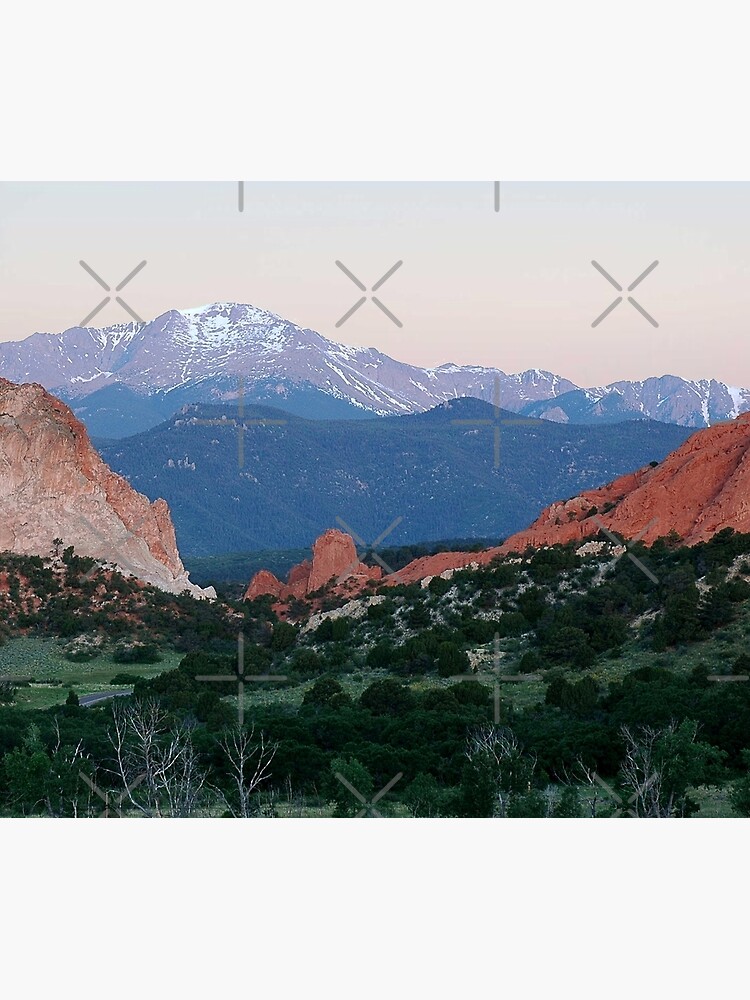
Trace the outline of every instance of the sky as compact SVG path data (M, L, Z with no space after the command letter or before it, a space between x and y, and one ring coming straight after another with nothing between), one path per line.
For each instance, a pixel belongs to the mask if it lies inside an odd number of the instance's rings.
M115 288L144 260L147 264L116 294L144 321L170 310L226 301L252 303L343 343L375 347L397 359L424 366L446 363L492 365L510 373L531 368L547 369L587 386L668 373L690 378L717 378L734 385L750 386L750 352L745 345L750 292L750 183L500 183L497 212L495 183L262 183L245 181L240 212L238 184L230 182L176 183L0 183L0 340L18 340L36 332L58 332L82 322L107 294L79 261ZM114 298L88 325L103 326L132 319ZM625 290L656 260L658 264L595 326L591 326L620 294L592 260ZM384 309L372 302L372 286L402 262L373 293ZM363 295L365 304L340 322Z

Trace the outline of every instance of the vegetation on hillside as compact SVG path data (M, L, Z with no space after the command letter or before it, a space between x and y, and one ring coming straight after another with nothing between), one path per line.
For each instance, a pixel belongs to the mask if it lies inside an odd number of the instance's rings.
M541 817L750 815L750 536L727 531L691 549L668 537L648 549L636 544L624 553L605 542L547 548L411 586L379 587L353 602L292 621L278 621L267 598L246 606L214 605L163 596L143 601L143 587L119 594L122 618L147 649L122 661L134 695L86 709L75 702L37 711L19 707L13 681L0 686L0 807L8 815L96 815L105 807L93 785L128 815L355 815ZM2 574L15 573L8 628L94 635L103 594L69 587L68 574L91 573L70 551L58 561L2 562ZM138 663L165 644L181 644L186 652L176 670ZM31 582L43 603L29 602ZM82 606L64 603L75 595Z

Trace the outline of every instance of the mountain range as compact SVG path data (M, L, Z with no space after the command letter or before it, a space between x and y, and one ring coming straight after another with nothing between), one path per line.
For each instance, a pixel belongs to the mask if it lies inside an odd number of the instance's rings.
M169 311L149 322L120 324L101 329L74 327L57 334L36 333L24 340L0 344L0 375L14 382L37 382L69 403L94 436L123 438L158 425L188 403L268 404L304 418L346 419L419 413L454 398L469 396L494 402L512 412L562 423L596 424L643 418L695 428L733 418L750 408L750 390L711 379L692 381L668 374L639 381L619 381L600 387L582 388L560 375L535 369L511 375L493 367L447 364L427 369L394 360L376 349L345 346L255 306L233 303L216 303L201 308Z
M309 420L267 407L247 406L240 418L236 406L191 405L153 429L118 441L96 441L104 460L143 494L166 499L172 511L179 545L186 558L236 551L305 547L326 529L348 524L365 542L372 542L399 519L387 536L388 545L456 538L503 538L529 524L549 502L599 485L649 462L659 462L692 433L686 428L642 419L623 425L567 426L533 418L519 423L518 415L473 398L459 398L441 404L423 413L372 420Z

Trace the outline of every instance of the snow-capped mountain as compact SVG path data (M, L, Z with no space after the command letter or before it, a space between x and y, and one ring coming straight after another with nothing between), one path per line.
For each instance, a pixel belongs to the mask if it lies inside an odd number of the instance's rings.
M385 415L421 412L452 398L471 396L500 403L504 408L562 422L587 423L642 416L695 427L730 418L750 408L750 390L732 387L710 379L692 383L672 375L582 390L568 379L538 369L510 375L494 368L445 364L435 368L422 368L397 361L373 348L357 348L337 343L251 304L219 303L199 308L168 312L147 323L128 323L100 329L75 327L58 334L36 333L22 341L0 344L0 375L14 382L37 382L67 400L96 433L115 438L154 425L186 402L220 402L237 398L241 383L248 402L268 402L304 416Z
M733 419L750 408L750 390L727 385L714 379L688 380L669 375L638 381L618 381L607 386L588 389L578 389L560 394L554 399L538 401L524 405L520 411L525 415L569 423L618 422L640 416L690 427L706 427L719 422Z
M220 303L196 309L170 311L145 324L132 323L99 329L74 327L58 335L37 333L23 341L0 344L0 373L13 382L36 381L68 398L82 397L116 383L143 395L166 394L191 388L197 401L210 401L235 396L240 376L248 387L257 382L278 380L282 388L289 385L308 386L378 415L420 412L448 399L470 395L492 400L496 378L499 382L501 405L517 410L524 404L575 388L572 382L547 372L531 371L511 376L490 367L445 365L432 369L403 364L372 348L358 348L336 343L267 311L249 305Z

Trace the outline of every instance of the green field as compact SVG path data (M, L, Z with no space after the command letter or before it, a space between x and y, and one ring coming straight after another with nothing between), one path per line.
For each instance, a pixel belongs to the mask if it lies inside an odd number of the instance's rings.
M126 664L115 662L110 652L103 652L94 659L84 662L72 662L64 656L65 641L57 638L17 637L8 640L0 649L0 680L5 676L31 678L31 685L17 688L15 694L15 704L22 708L41 709L64 703L71 688L80 696L106 689L117 689L118 685L111 685L111 679L119 673L126 673L150 678L163 671L176 668L183 655L170 650L161 650L161 662L149 664Z

